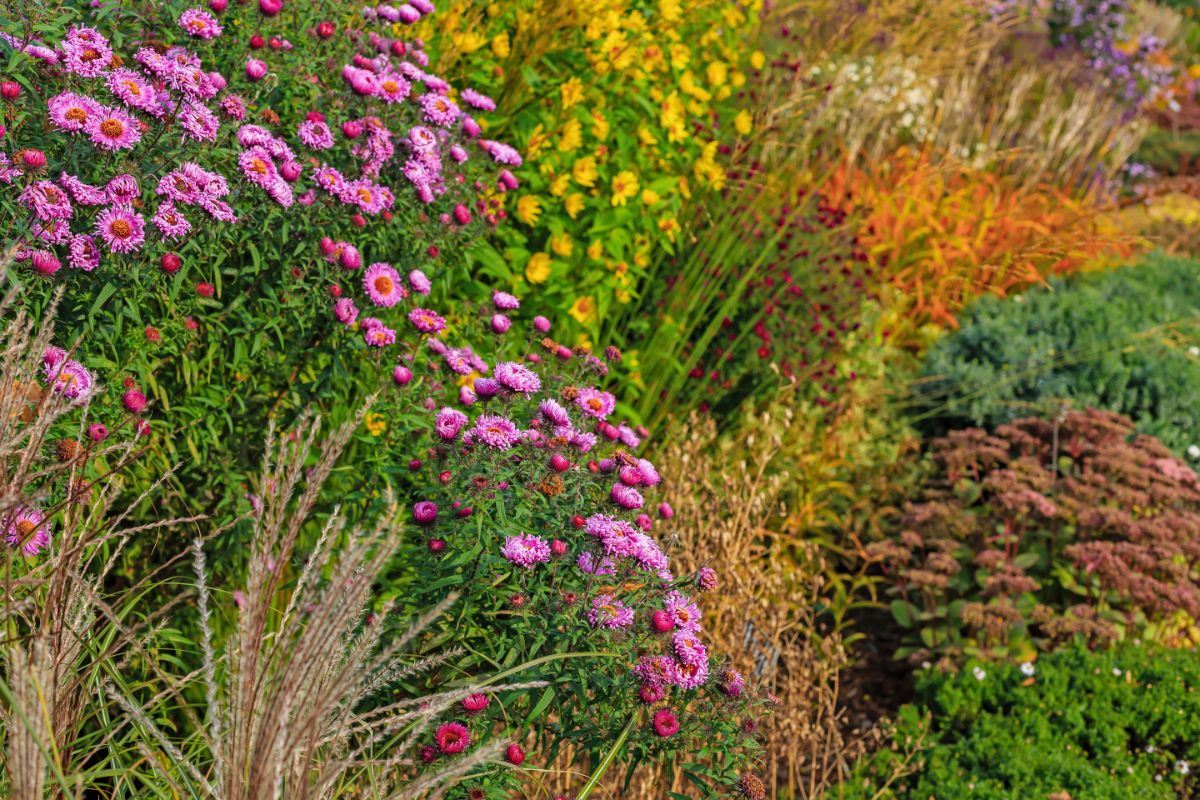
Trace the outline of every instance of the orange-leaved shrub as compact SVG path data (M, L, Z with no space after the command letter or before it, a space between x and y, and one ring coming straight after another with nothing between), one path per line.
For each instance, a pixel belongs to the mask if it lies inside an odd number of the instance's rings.
M1078 272L1099 259L1129 256L1137 241L1101 220L1102 207L1093 195L1076 193L1051 184L1029 186L999 170L983 169L903 148L879 163L861 164L843 163L831 172L821 188L831 205L848 213L856 221L858 241L867 254L874 273L895 291L894 301L914 325L930 323L953 327L958 313L971 299L986 293L1004 296L1044 282L1048 276Z

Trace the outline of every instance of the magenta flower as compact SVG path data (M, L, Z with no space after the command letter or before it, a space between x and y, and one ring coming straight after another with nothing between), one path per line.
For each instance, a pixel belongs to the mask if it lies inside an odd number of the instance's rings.
M549 546L542 538L529 534L523 533L517 536L507 537L501 549L501 553L507 560L516 565L529 569L538 563L543 563L549 561L551 555Z
M430 310L419 308L414 308L408 315L410 322L420 331L424 333L437 333L445 329L446 325L446 320L436 313Z
M24 555L30 557L36 556L49 545L50 537L49 526L42 511L28 506L21 506L10 512L6 532L6 541L10 547L19 548Z
M642 495L635 489L622 483L618 482L612 488L610 495L612 500L623 508L630 510L638 509L642 507L644 501Z
M469 434L472 442L480 442L494 449L501 450L508 450L517 444L521 439L522 435L520 430L509 420L501 416L484 414L479 417Z
M38 219L43 221L55 219L69 220L74 214L70 196L53 182L48 180L39 180L28 185L20 192L19 199L20 203L30 209Z
M653 721L653 726L657 735L664 738L669 737L678 732L680 726L674 712L669 709L661 709L654 714Z
M673 647L678 658L682 663L694 665L707 662L707 649L693 630L680 630L673 636Z
M571 421L568 412L562 405L552 398L547 398L540 403L539 408L540 414L548 421L557 426L571 426Z
M89 371L77 361L69 360L58 369L54 378L53 390L74 401L82 401L90 395L94 385L94 381Z
M222 33L222 27L214 17L203 10L194 8L183 11L178 21L179 27L192 36L203 39L214 39Z
M266 63L259 59L249 58L246 63L245 72L248 79L252 81L257 81L264 77L268 70Z
M433 501L420 501L414 504L412 511L414 520L419 524L424 525L432 524L436 520L438 513L438 506Z
M325 150L334 147L334 139L331 131L325 122L307 120L298 126L298 137L304 145L314 150Z
M77 234L72 236L69 246L68 255L68 262L71 267L87 272L91 272L99 265L101 256L100 251L96 244L93 236L85 234Z
M444 407L438 412L435 422L435 431L438 437L448 441L456 438L461 430L468 422L468 417L463 413L455 409Z
M525 367L514 362L501 362L495 366L494 377L500 384L511 391L522 394L532 394L541 390L541 381L537 374Z
M350 298L341 298L334 303L334 315L339 321L348 326L352 325L358 317L358 310Z
M731 697L736 698L741 697L744 692L745 686L745 682L743 677L735 668L729 667L722 671L719 686L722 692Z
M130 208L122 206L115 206L105 209L96 219L96 231L109 250L114 253L129 253L137 251L145 241L143 218Z
M89 118L84 129L95 144L107 150L129 150L141 139L141 131L135 118L123 111L112 108L103 108Z
M411 83L396 73L389 73L380 77L374 84L375 94L387 103L400 103L407 99L411 91Z
M580 390L575 402L585 413L599 420L603 420L614 411L616 403L615 397L610 393L602 391L592 387L586 387Z
M709 676L708 662L705 660L698 663L692 664L675 661L671 662L669 673L669 682L684 689L694 689L704 684Z
M403 299L406 294L399 274L391 265L384 262L373 263L365 272L363 282L364 288L373 304L377 306L390 307L395 305Z
M172 202L166 200L159 207L152 220L165 240L176 240L181 238L191 231L191 224L177 210Z
M697 605L686 596L678 592L672 591L667 594L664 599L665 610L678 630L692 632L700 630L701 615Z
M520 308L520 302L514 295L500 291L493 291L493 303L496 309L501 310L514 310Z
M451 100L439 94L427 93L418 98L418 102L424 113L424 118L430 123L444 127L449 127L460 117L461 111Z
M111 72L106 78L106 86L115 97L127 106L153 114L159 111L158 94L154 87L142 76L136 71L125 68L119 68Z
M611 594L602 594L593 599L592 607L587 614L588 621L595 628L606 628L615 629L627 627L634 622L634 612Z
M80 76L89 78L96 77L111 65L113 52L108 41L95 29L74 25L60 44L60 48L63 54L63 64L68 71Z
M470 733L465 726L457 722L442 724L436 731L435 739L441 752L448 755L453 755L461 752L469 746L471 740Z
M468 88L461 91L460 96L465 103L473 108L485 111L491 112L496 110L496 104L491 98L471 88Z
M479 147L490 155L496 163L504 164L510 166L521 166L523 162L521 156L515 149L508 145L492 140L480 140Z
M423 295L428 295L431 291L432 285L428 277L421 270L415 269L409 272L408 278L409 284L413 292Z
M368 345L374 347L383 347L393 344L396 339L396 332L382 324L378 319L367 317L362 322L362 330L364 342ZM371 321L375 324L367 324Z
M69 132L78 132L84 130L92 118L99 115L102 107L95 100L69 92L64 92L50 98L47 102L50 120L58 129Z
M706 592L717 588L719 583L717 573L712 569L708 567L704 567L699 571L698 580L698 584L701 590Z

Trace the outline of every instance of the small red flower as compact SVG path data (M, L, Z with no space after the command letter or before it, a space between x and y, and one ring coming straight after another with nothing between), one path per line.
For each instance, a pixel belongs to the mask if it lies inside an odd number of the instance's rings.
M507 747L505 756L508 761L514 765L519 766L525 761L525 753L521 747L516 743L512 743Z
M435 733L435 739L441 752L450 755L460 753L470 745L470 734L467 728L460 723L452 722L441 725Z
M654 729L657 735L664 738L674 735L679 729L679 723L674 713L669 709L661 709L653 716L653 723Z

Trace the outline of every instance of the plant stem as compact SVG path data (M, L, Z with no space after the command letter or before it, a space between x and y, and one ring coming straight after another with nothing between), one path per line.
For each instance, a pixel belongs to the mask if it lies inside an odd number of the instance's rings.
M588 779L582 790L577 796L577 800L586 800L599 783L604 774L615 759L630 734L637 716L636 711L630 718L612 746Z

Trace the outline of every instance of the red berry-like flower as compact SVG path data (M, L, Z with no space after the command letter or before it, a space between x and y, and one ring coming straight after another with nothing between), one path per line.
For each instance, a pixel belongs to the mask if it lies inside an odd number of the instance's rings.
M174 253L167 253L162 255L160 262L162 270L170 274L176 273L181 268L181 257Z
M431 539L428 543L428 549L432 552L439 553L445 550L446 542L441 539Z
M567 458L560 454L554 454L550 460L550 466L552 470L559 473L564 472L570 468L571 464Z
M656 610L652 616L652 624L655 630L662 633L672 630L675 626L674 620L669 613L663 610Z
M322 39L328 39L332 37L335 31L335 26L332 22L326 21L320 23L317 27L317 35Z
M251 35L249 42L249 48L257 50L265 46L266 42L262 36L258 34Z
M214 296L215 292L215 287L213 284L206 282L200 282L196 284L196 292L203 297L210 298Z
M669 709L661 709L653 716L653 723L654 729L657 735L665 738L674 735L679 729L679 724L674 712Z
M567 553L568 547L565 541L558 539L551 540L550 547L551 553L555 556L559 557L563 556Z
M508 746L505 756L508 761L514 765L519 766L525 761L526 754L518 744L514 743Z
M452 722L444 724L437 729L435 736L439 749L447 755L461 753L470 743L470 734L467 728L460 723Z
M477 693L468 696L461 701L462 707L468 712L473 714L481 712L488 707L490 701L486 694Z
M13 100L20 96L21 88L19 84L11 81L0 82L0 96L7 100Z
M585 518L580 515L574 515L571 520L572 525L577 528L583 528L586 522Z
M432 763L438 756L438 749L432 745L426 745L421 748L420 755L422 762L427 763Z
M137 389L131 388L122 395L122 402L125 408L130 412L135 414L140 412L145 408L147 401L145 395Z

